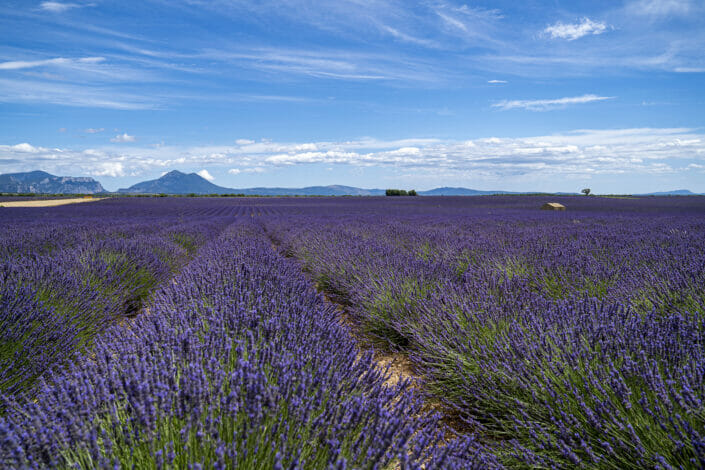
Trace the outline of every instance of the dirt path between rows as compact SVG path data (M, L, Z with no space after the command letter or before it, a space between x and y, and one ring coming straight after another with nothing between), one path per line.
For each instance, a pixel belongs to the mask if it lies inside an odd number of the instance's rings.
M355 339L360 351L359 356L372 349L374 362L379 370L390 374L385 384L391 387L396 385L400 382L407 380L411 382L411 386L421 392L424 397L425 411L440 413L442 417L441 421L448 426L449 431L446 435L446 442L455 439L457 435L474 431L468 428L468 424L447 412L441 402L424 391L422 385L424 377L416 371L414 366L408 355L402 352L393 352L373 347L370 340L363 335L344 304L335 300L319 284L312 280L309 274L302 270L304 274L323 296L325 303L334 307L341 325ZM279 242L269 233L265 230L265 234L269 238L272 250L281 256L295 259L297 258L282 252Z
M103 200L109 198L68 198L64 199L54 199L38 200L16 201L0 202L0 207L5 207L9 208L14 207L51 207L77 203L94 202Z
M373 358L379 370L386 370L392 375L386 380L385 384L389 386L396 386L400 381L409 380L416 386L422 378L422 376L414 372L413 364L405 354L397 352L391 352L367 347L369 341L358 333L358 329L344 305L337 302L327 295L317 284L316 289L323 294L325 303L334 306L338 315L340 324L345 327L349 334L354 337L361 351L368 349L372 349L374 353Z

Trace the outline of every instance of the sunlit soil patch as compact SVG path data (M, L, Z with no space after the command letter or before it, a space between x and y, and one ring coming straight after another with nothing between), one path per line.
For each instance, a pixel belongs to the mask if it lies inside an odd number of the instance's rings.
M9 208L14 207L52 207L80 203L101 201L110 198L67 198L65 199L54 199L34 200L16 201L0 202L0 207L5 207Z

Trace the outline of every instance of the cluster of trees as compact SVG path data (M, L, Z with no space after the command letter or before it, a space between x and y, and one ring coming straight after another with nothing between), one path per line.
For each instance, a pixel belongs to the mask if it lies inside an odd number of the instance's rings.
M387 189L385 193L386 196L417 196L417 192L413 189L408 191L404 190L396 189Z

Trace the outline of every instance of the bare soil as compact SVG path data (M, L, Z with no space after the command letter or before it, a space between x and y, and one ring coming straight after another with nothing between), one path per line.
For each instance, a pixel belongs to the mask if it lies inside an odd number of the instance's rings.
M108 198L68 198L64 199L55 199L35 200L37 199L21 201L0 202L0 207L51 207L77 203L92 202L99 201Z

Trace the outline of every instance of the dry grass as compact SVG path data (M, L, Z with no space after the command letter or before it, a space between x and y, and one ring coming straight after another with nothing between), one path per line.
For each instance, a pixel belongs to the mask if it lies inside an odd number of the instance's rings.
M108 198L68 198L64 199L57 199L35 200L0 202L0 207L51 207L69 204L89 202L99 201Z

